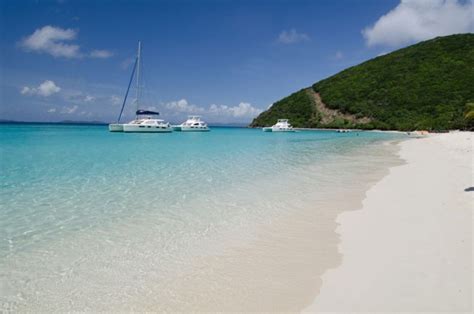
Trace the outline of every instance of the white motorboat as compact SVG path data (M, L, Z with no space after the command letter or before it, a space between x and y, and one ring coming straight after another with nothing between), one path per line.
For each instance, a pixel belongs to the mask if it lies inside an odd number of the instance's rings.
M144 110L139 110L140 84L141 44L140 40L138 43L138 50L134 65L128 86L119 116L116 123L109 124L109 132L125 132L132 133L130 132L157 133L168 133L173 131L169 123L166 123L164 120L153 118L160 114L154 111ZM136 118L128 123L122 124L120 122L129 92L135 73L136 71L136 97L135 101L137 110L136 111Z
M288 119L278 119L277 123L271 127L264 127L262 130L265 132L296 132L288 121Z
M157 112L141 110L136 111L137 118L136 119L126 124L122 124L123 132L130 133L139 133L137 132L146 133L169 133L173 131L173 130L168 122L167 124L164 120L160 119L153 118L154 115L159 115L159 113Z
M194 116L188 116L188 118L186 121L179 125L174 125L172 128L177 131L188 132L205 132L210 131L210 130L207 124L203 121L202 121L200 116L192 115Z

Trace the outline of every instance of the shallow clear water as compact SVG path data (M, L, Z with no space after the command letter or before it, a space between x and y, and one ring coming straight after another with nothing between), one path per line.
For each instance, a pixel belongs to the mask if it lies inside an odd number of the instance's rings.
M98 309L100 303L106 309L135 309L121 305L133 303L137 297L160 293L154 290L184 274L194 272L192 259L221 255L227 247L250 244L261 226L270 224L273 220L334 197L333 193L348 174L363 173L386 162L384 158L376 158L383 141L398 139L401 135L370 132L339 133L327 131L311 131L275 134L252 129L216 128L207 133L140 134L109 133L105 126L35 125L0 125L1 186L0 195L0 308L11 309L76 310Z

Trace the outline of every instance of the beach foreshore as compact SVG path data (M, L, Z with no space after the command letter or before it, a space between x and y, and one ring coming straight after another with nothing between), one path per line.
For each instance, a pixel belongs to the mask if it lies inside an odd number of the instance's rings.
M407 163L390 168L390 173L367 191L361 210L342 212L337 219L340 238L339 250L343 257L340 266L329 270L322 276L322 284L320 292L313 303L302 312L428 312L471 313L473 309L472 275L473 271L473 245L472 236L474 195L473 186L473 132L453 132L400 142L399 156Z
M343 142L333 141L318 148L329 150L326 155L296 166L294 162L282 164L289 171L277 173L279 178L262 176L227 187L213 194L195 196L173 208L172 215L153 206L150 211L129 212L137 200L131 196L125 216L105 217L107 221L72 232L65 232L35 247L0 258L0 277L9 279L0 288L0 311L15 312L69 312L73 311L158 312L319 312L470 312L472 288L472 192L464 191L472 186L472 133L450 133L417 138L374 136L374 142L361 137L338 136ZM315 146L307 146L302 156L313 157ZM93 216L98 210L85 212ZM113 186L110 193L121 188Z

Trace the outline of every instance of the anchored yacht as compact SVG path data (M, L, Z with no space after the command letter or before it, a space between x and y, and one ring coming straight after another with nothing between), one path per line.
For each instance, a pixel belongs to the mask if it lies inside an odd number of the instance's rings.
M139 133L137 132L146 133L168 133L173 131L169 123L164 122L164 120L160 119L152 118L160 113L152 111L138 110L136 113L137 118L129 123L122 125L123 132L134 133Z
M140 76L141 54L141 43L139 40L138 45L138 50L134 65L128 86L123 102L121 110L118 118L117 123L109 124L109 131L114 132L136 132L159 133L168 133L173 131L169 123L164 122L164 120L153 118L159 115L158 112L146 110L141 110L139 101L140 95ZM136 97L135 101L136 105L136 118L128 123L122 124L120 122L135 73L136 73Z
M288 119L278 119L277 123L271 127L264 127L262 130L265 132L296 132L288 121Z
M188 119L184 122L182 124L173 126L173 130L185 132L205 132L210 131L210 130L207 124L203 121L202 121L200 116L194 116L188 116Z

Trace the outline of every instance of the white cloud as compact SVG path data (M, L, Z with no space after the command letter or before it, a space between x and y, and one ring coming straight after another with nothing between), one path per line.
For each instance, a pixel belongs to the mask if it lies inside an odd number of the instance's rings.
M113 56L113 53L107 50L100 50L96 49L85 54L81 53L79 45L71 42L77 38L78 31L73 29L65 29L58 27L48 25L35 30L32 34L20 41L20 46L26 50L41 53L46 53L55 57L74 58L90 57L91 58L99 58L104 59Z
M166 104L165 105L166 108L175 111L183 113L194 114L200 114L205 112L205 109L201 107L191 104L190 105L186 99L181 99L181 100L170 102Z
M42 96L44 96L46 97L59 92L61 89L60 87L56 85L53 81L47 80L40 84L37 89L37 93Z
M31 93L32 91L32 89L30 87L24 86L21 91L21 94L26 95Z
M456 0L401 0L401 2L393 9L378 19L374 25L365 28L362 32L368 46L381 45L386 45L394 47L436 37L459 33L474 32L474 5L472 0L464 2Z
M278 37L277 42L284 44L292 44L302 42L309 41L310 39L308 35L304 33L298 33L295 29L292 29L288 30L284 30L280 33Z
M92 50L89 55L92 58L99 58L103 59L108 58L114 55L113 54L113 53L107 50Z
M37 87L32 87L24 86L21 91L21 94L26 95L37 95L45 97L47 97L59 92L62 89L54 83L54 82L50 80L46 80Z
M209 113L218 116L230 116L236 118L252 118L256 116L262 112L262 110L254 107L249 103L243 102L236 106L218 105L212 104L209 108Z
M160 106L161 110L157 109L163 114L164 117L173 117L176 119L182 119L189 114L194 114L203 115L205 119L209 118L212 121L244 121L249 120L262 112L262 110L254 107L249 103L243 102L235 106L221 105L213 104L208 107L191 104L185 99L180 99L180 100L168 102ZM149 110L158 110L154 107L150 107Z
M109 96L92 96L90 93L72 89L64 89L61 94L62 94L64 101L70 103L83 104L87 104L92 103L98 100L103 100L100 98L106 98Z
M57 27L50 26L48 25L34 31L35 32L21 41L21 46L27 50L43 53L47 53L55 57L75 58L80 57L79 46L74 44L68 44L63 42L70 41L76 38L77 32L72 29L64 29Z
M84 98L84 101L87 102L91 102L95 100L95 97L88 95L87 94Z
M61 111L62 114L72 114L76 112L78 108L78 106L76 105L74 105L70 107L63 107Z
M56 108L51 108L46 111L49 113L55 113L56 112Z

